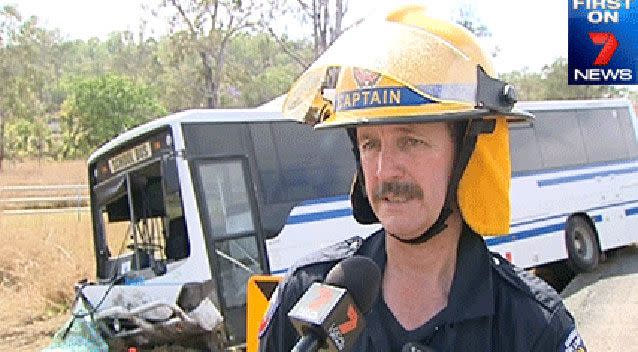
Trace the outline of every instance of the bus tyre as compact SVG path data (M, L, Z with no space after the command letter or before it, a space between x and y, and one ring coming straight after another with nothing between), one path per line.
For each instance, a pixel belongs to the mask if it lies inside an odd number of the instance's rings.
M568 264L575 272L589 272L594 270L598 265L600 258L600 251L596 234L594 230L587 220L579 216L575 216L568 219L566 230L566 245L568 253Z

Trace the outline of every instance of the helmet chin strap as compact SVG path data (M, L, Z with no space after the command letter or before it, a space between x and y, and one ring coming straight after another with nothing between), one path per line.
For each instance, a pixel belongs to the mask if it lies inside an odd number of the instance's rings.
M495 120L469 120L467 123L452 172L446 195L445 201L437 219L425 232L415 238L405 239L401 238L394 234L387 232L390 236L403 243L413 245L425 243L436 235L441 233L448 227L446 221L453 212L454 204L456 204L456 193L460 180L472 154L475 148L478 136L483 133L492 133L495 128Z
M420 235L414 238L408 239L404 239L386 231L387 234L399 241L406 244L415 245L424 243L436 235L444 231L447 227L446 221L453 211L446 205L444 205L437 219L433 225Z

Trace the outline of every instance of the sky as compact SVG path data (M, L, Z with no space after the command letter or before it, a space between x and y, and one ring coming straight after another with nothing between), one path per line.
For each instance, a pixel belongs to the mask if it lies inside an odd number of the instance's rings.
M472 7L478 17L492 33L492 37L483 41L484 48L491 52L496 45L500 49L498 55L494 60L494 66L500 73L527 68L531 71L538 71L546 64L550 64L557 57L567 57L567 7L564 1L556 0L473 0L416 0L425 5L438 16L450 18L458 8L459 4ZM23 16L37 15L42 26L49 29L59 29L64 37L70 39L106 38L110 32L121 30L129 30L136 33L140 27L141 19L150 17L142 8L144 0L0 0L0 6L15 5ZM407 1L370 0L350 0L347 21L352 21L388 5ZM162 24L148 25L157 34L166 33L166 29Z

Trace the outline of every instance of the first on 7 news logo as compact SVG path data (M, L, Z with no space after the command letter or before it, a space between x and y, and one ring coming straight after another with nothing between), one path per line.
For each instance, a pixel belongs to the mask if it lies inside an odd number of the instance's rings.
M568 28L568 84L573 85L634 85L638 83L638 0L568 0L569 11Z

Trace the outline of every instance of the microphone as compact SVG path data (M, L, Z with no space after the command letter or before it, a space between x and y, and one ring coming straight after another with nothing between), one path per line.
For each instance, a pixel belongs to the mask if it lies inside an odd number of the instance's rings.
M358 336L365 327L363 315L370 311L379 294L381 279L381 272L378 266L369 258L360 256L353 256L343 260L333 267L327 275L324 283L314 282L303 295L288 314L293 326L302 337L291 351L299 352L316 351L320 348L326 348L333 352L347 351L351 349Z

